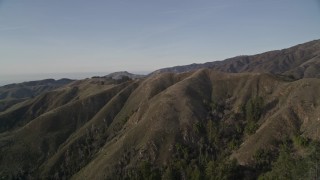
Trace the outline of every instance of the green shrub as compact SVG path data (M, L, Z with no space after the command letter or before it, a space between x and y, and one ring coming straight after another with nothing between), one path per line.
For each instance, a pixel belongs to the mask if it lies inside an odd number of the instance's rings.
M297 135L292 138L294 139L292 139L295 146L303 147L307 147L309 143L309 140L300 135Z

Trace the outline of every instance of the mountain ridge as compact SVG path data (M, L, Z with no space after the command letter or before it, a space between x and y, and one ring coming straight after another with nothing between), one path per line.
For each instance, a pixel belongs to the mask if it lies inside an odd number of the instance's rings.
M319 50L320 44L320 40L314 40L309 42L297 45L287 48L280 50L275 50L262 53L254 55L243 55L230 58L220 61L207 62L202 64L194 64L170 67L157 70L150 74L155 74L165 72L173 72L178 73L190 71L199 69L204 68L208 68L213 69L218 71L229 72L267 72L275 74L284 74L288 76L290 75L297 79L305 77L320 77L319 72L314 72L314 70L320 67L320 54ZM303 58L304 54L308 54L308 57L304 57ZM290 64L294 67L285 66ZM318 50L311 53L309 52L315 50ZM293 62L296 60L299 62Z
M240 63L241 72L222 72L230 69L235 61L232 59L222 63L215 68L204 68L179 73L169 72L155 73L147 77L135 79L127 78L115 79L103 77L96 77L75 81L17 104L0 113L0 179L17 179L21 178L38 179L205 179L256 179L261 178L272 179L285 177L289 179L299 178L307 179L315 176L314 165L320 157L316 153L320 146L320 135L316 132L320 125L320 97L320 80L317 73L311 73L312 77L307 76L306 66L301 76L291 77L298 71L294 69L301 67L301 63L314 63L313 67L317 70L318 57L320 40L309 44L304 44L282 51L268 52L257 57L251 65ZM254 63L261 60L276 62L270 66L263 66ZM250 62L252 57L236 57L237 62ZM294 56L284 61L283 56L286 52ZM291 172L283 172L280 167L291 167ZM258 68L273 69L272 73ZM282 66L288 66L282 74ZM259 66L252 70L250 66ZM288 62L283 64L277 62Z

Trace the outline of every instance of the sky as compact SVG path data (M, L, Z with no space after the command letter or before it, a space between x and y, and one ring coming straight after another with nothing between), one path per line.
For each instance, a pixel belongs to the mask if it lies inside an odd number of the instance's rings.
M148 72L164 67L220 60L239 55L249 55L271 50L287 48L291 46L320 38L320 0L270 0L266 1L258 0L0 0L0 79L9 75L30 74L80 73L97 72L110 72L126 70L132 72Z

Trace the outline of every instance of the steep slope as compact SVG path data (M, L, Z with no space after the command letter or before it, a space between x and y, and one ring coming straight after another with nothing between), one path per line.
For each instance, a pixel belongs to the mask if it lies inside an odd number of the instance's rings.
M274 108L270 109L267 108L263 110L267 113L262 114L262 118L258 121L260 128L241 145L240 149L235 152L233 156L238 159L239 163L244 164L250 163L252 156L258 149L272 146L278 141L280 141L287 137L293 137L296 133L315 140L320 140L320 134L317 133L317 129L320 128L320 100L318 96L320 92L320 81L317 79L304 79L302 80L296 81L282 86L278 88L273 92L272 97L277 103Z
M89 120L114 96L123 88L127 88L128 84L135 82L125 82L121 84L105 83L105 79L94 79L75 82L71 86L51 92L43 95L29 103L24 109L28 109L17 117L13 117L11 120L20 122L24 122L23 127L19 128L17 127L10 132L10 131L0 134L1 149L0 158L1 163L0 164L1 173L9 174L13 177L25 176L37 169L41 162L44 162L56 152L61 143L65 142L68 137ZM33 107L40 101L43 106L44 105L37 117L33 118L29 118L27 123L25 113L32 111ZM72 97L71 95L67 102L65 95L70 93L70 89L71 87ZM77 88L79 92L72 90ZM2 123L4 119L0 119Z
M72 82L74 80L66 79L55 80L53 79L45 79L47 80L33 81L16 84L11 84L0 87L0 112L5 110L15 104L26 100L46 92L56 89L65 85Z
M42 108L35 116L25 120L25 114L10 118L14 121L25 122L5 130L0 136L0 173L2 177L29 177L45 179L60 179L64 178L83 179L121 179L126 178L137 179L163 176L171 171L177 179L191 178L196 172L204 172L203 176L211 176L229 179L235 175L239 178L256 177L265 171L256 168L255 154L262 149L277 149L287 139L301 133L305 137L318 141L320 137L315 131L320 125L319 103L320 83L319 79L306 78L296 81L270 74L260 73L224 73L206 69L179 74L163 73L139 80L131 80L120 83L104 78L95 78L75 82L66 87L38 97L22 106L26 106L27 112L41 100L43 104L55 100ZM66 101L65 95L76 86L78 90ZM236 157L240 165L236 165L233 161L228 160ZM5 112L2 116L12 113L13 108ZM208 167L216 167L209 171Z
M43 114L44 113L59 107L66 104L83 98L102 91L106 89L114 86L115 81L103 78L97 78L93 79L90 79L78 81L71 83L67 86L59 88L49 92L41 94L32 99L25 101L10 108L3 112L0 112L0 132L13 129L21 126L27 123L31 120Z
M155 74L165 72L172 72L179 73L184 72L191 71L203 68L208 68L219 71L236 73L241 72L262 72L276 74L281 74L289 76L294 79L298 79L306 77L320 77L320 40L313 41L291 47L286 49L268 52L260 54L249 56L240 56L220 61L209 62L202 64L194 64L183 66L179 66L168 68L161 69L154 72L151 74Z
M89 179L94 178L102 179L108 177L113 177L117 174L125 174L129 172L124 169L139 167L139 163L144 161L156 164L160 167L166 167L170 162L176 149L176 144L182 144L191 149L201 145L197 143L202 140L195 131L197 124L205 127L210 120L222 122L224 128L222 134L226 142L219 145L223 148L228 148L229 143L232 143L232 134L240 136L238 142L244 142L232 157L236 157L241 164L248 165L244 162L250 162L256 151L267 146L275 146L272 142L281 141L288 137L292 136L301 130L307 137L315 138L313 130L302 127L319 127L315 120L305 122L307 111L309 118L319 116L319 108L318 104L319 100L315 95L306 95L297 101L305 103L305 109L290 103L296 103L297 93L302 92L309 83L309 91L319 93L320 81L316 79L304 80L297 82L287 82L266 74L228 74L218 73L206 70L202 70L191 74L183 80L178 82L159 93L151 99L139 102L148 104L141 113L140 107L130 116L123 128L113 139L105 144L88 165L83 168L74 178L79 179L84 177ZM249 100L260 96L264 101L261 114L257 121L257 128L253 130L253 134L246 134L245 130L249 123L241 109ZM215 102L217 107L213 107L209 111L206 102ZM313 102L306 101L313 99ZM236 127L240 129L238 133Z

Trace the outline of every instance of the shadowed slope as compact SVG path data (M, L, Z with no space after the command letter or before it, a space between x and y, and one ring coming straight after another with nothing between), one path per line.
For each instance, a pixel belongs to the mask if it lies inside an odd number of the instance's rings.
M124 83L117 85L104 85L100 88L96 87L96 91L88 93L85 97L84 94L87 88L80 88L88 84L98 80L80 82L79 86L82 93L76 93L78 97L82 94L81 98L76 98L72 100L47 109L37 117L28 121L31 121L23 126L23 127L11 132L7 132L0 134L1 154L1 173L8 173L19 177L21 174L27 174L36 170L40 164L56 153L59 146L73 133L88 121L114 96L122 89L128 86L131 82ZM53 96L52 99L43 102L43 103L56 102L65 100L65 97ZM12 119L20 122L24 122L24 115ZM35 100L35 104L37 104L38 100ZM34 104L30 103L32 108ZM66 90L58 90L63 92ZM40 100L44 100L41 97Z
M74 80L64 79L57 80L49 79L45 79L47 80L33 81L16 84L11 84L0 87L0 112L5 110L9 108L15 104L29 99L39 95L43 93L48 92L63 86L72 82Z

